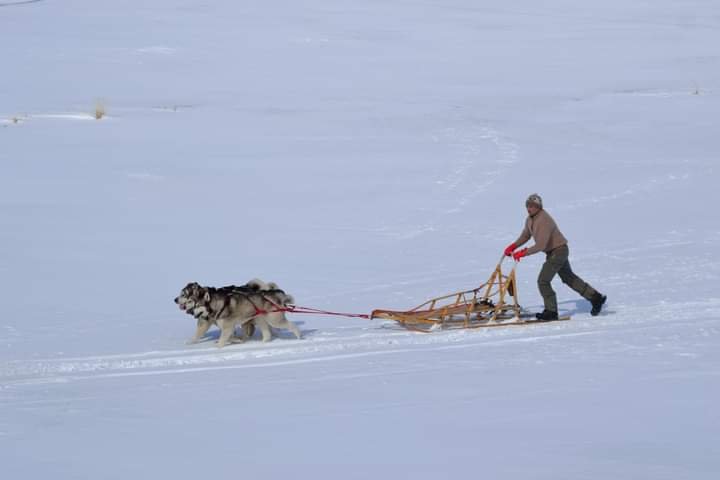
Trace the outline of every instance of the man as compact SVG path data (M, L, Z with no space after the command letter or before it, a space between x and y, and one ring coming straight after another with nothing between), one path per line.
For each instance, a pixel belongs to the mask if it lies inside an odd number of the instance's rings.
M569 252L566 239L560 231L552 217L544 210L541 197L537 194L531 194L526 201L528 216L523 230L518 239L503 250L506 256L511 256L517 261L526 256L541 252L546 252L546 259L538 277L538 286L544 301L544 311L535 315L540 320L558 320L558 311L556 295L551 286L552 280L557 273L563 282L586 299L592 303L591 315L595 316L599 314L607 297L601 294L572 272L570 264L568 260ZM535 241L535 246L519 250L515 250L527 242L532 236Z

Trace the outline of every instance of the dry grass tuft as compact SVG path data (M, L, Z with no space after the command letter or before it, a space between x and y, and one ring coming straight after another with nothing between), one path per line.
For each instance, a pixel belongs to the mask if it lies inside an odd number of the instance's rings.
M95 105L94 118L97 120L101 120L106 114L106 109L104 104L105 103L100 100L98 100Z

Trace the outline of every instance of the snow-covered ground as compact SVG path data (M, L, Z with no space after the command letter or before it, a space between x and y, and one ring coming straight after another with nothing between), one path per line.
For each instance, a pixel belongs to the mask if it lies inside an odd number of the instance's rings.
M3 479L310 478L716 479L720 468L720 271L717 202L720 99L720 5L715 1L413 1L120 1L0 1L0 161L3 182L0 197L0 466ZM559 302L572 321L501 329L412 333L384 321L294 314L306 338L293 340L287 331L266 345L256 340L218 350L212 340L186 346L195 324L171 302L185 283L238 284L255 277L276 281L304 306L363 313L376 308L410 308L431 297L485 282L505 246L518 236L524 220L524 198L538 191L569 241L575 271L610 298L605 314L591 318L588 304L556 280ZM529 309L542 309L535 279L543 258L537 254L519 264L520 301ZM100 121L93 119L96 104L106 111Z

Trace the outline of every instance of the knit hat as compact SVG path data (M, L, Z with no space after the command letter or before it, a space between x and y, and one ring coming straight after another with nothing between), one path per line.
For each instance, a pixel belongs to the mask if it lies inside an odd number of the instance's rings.
M542 198L536 193L532 193L527 199L525 205L526 203L526 209L530 204L534 204L537 205L541 210L543 207Z

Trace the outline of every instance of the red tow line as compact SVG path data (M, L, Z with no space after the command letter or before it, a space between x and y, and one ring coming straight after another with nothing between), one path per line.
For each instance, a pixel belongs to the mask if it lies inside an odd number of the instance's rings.
M290 306L285 310L294 313L310 313L327 315L348 317L352 318L356 318L371 319L370 315L366 314L343 313L339 312L334 312L305 307L294 306Z
M271 302L276 308L268 311L260 308L255 305L256 316L276 312L304 313L309 314L318 314L356 318L371 319L370 315L364 314L344 313L321 310L308 307L302 307L291 305L284 307L277 305L273 302Z

